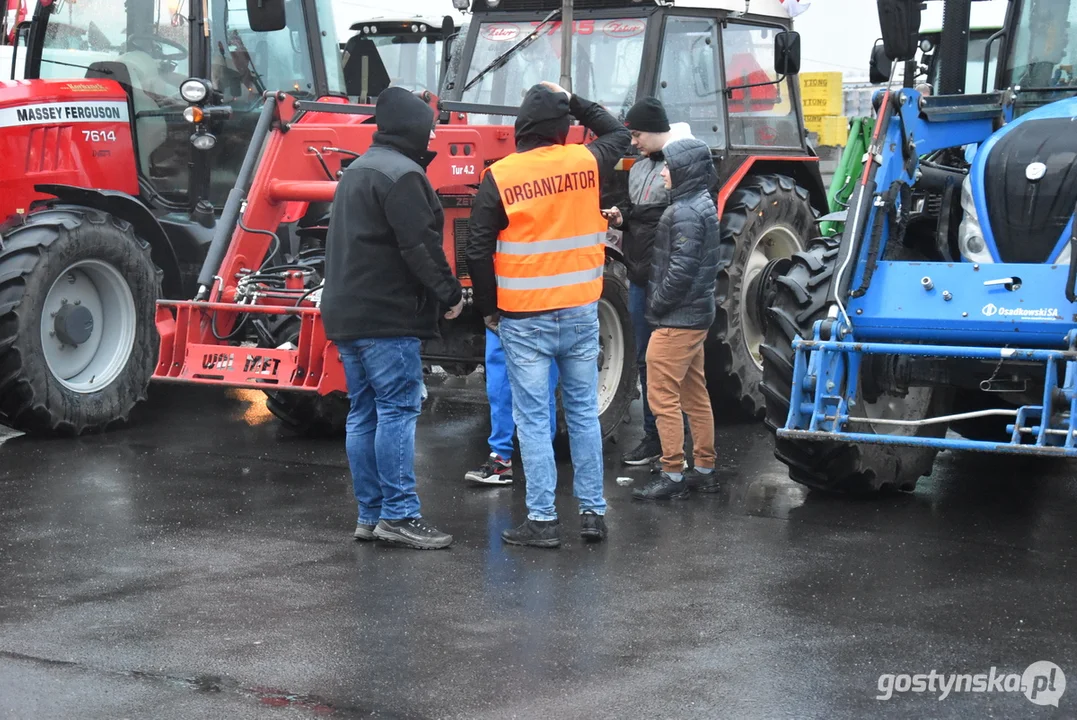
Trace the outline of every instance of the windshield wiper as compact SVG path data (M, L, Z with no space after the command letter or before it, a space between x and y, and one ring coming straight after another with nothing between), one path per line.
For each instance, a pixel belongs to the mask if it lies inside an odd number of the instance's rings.
M540 32L550 21L556 17L560 17L561 9L555 9L548 14L535 28L532 32L515 45L510 48L496 58L484 68L470 81L463 87L463 92L467 91L482 79L488 73L503 66L512 55L533 42Z

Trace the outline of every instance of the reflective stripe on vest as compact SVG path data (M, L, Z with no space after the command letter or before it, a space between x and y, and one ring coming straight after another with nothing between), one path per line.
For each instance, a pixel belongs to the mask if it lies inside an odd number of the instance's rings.
M499 235L494 261L497 280L499 309L508 312L536 312L582 306L595 301L601 296L605 252L603 243L609 223L601 214L597 160L583 145L556 145L511 155L493 164L488 171L493 173L509 223Z

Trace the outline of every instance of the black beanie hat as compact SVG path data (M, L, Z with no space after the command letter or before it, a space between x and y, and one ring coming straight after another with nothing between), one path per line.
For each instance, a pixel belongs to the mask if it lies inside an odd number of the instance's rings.
M625 125L628 129L643 132L651 132L660 133L669 131L670 127L664 107L658 99L651 97L639 101L629 110L626 116Z

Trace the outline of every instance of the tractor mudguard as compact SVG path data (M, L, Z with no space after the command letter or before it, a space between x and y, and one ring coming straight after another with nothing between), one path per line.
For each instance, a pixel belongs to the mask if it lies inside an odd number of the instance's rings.
M119 191L91 189L61 184L35 184L35 191L53 195L61 202L93 208L130 222L137 235L149 242L153 263L163 271L162 290L164 298L181 298L182 286L179 265L175 250L168 236L152 212L137 198ZM57 201L49 200L35 201L31 208L54 205Z

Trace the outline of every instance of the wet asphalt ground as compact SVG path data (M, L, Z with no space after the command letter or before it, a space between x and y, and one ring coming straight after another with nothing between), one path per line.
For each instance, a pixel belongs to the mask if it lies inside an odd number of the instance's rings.
M867 503L819 497L788 481L762 426L722 424L717 436L727 484L720 494L662 505L634 503L618 475L643 483L647 471L618 468L617 457L639 437L630 424L607 452L608 542L595 546L580 543L567 466L558 495L565 543L555 551L502 546L500 532L524 517L523 488L472 488L461 477L486 455L487 416L482 390L434 391L418 429L417 469L425 516L457 538L450 550L426 552L353 542L355 510L342 442L297 440L270 419L257 393L156 386L135 427L98 437L56 441L17 437L0 442L0 717L25 718L983 718L1077 717L1077 487L1072 466L943 455L915 493ZM1036 704L1001 679L987 692L954 691L900 692L878 700L883 674L1021 674L1036 661L1053 661L1071 681L1056 707Z

